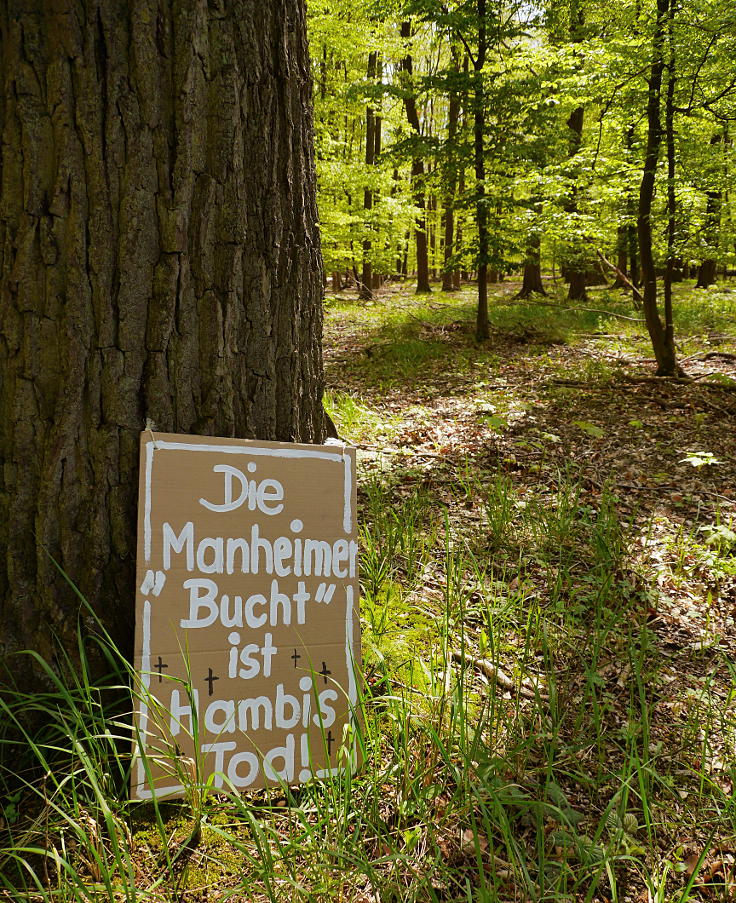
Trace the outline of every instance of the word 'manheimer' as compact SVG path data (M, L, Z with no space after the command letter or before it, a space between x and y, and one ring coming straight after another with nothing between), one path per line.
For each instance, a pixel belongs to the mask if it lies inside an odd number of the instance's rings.
M293 574L297 576L335 577L339 579L353 578L356 574L358 549L357 542L339 538L333 543L322 540L304 539L299 536L279 536L272 541L262 536L257 522L251 526L249 537L206 537L196 540L194 522L188 521L177 531L168 521L163 523L163 569L170 570L173 556L184 556L187 571L197 571L207 574L256 574L263 573L285 577ZM291 533L298 534L303 528L303 522L295 518L290 524Z

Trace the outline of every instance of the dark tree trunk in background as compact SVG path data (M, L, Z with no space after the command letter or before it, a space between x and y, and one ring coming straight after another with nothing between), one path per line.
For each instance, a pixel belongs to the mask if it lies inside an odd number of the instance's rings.
M372 264L370 257L372 242L370 238L365 238L362 245L363 251L361 282L359 289L359 296L364 300L370 300L373 296L372 286L373 280ZM365 167L371 167L375 165L376 149L376 118L373 106L369 104L366 108ZM369 84L375 81L377 68L377 51L369 52L367 68L367 78ZM368 186L364 190L364 209L366 213L366 229L369 228L368 218L373 207L374 193L372 187Z
M706 191L705 235L709 245L716 251L719 244L720 221L722 204L722 191L718 188L712 188ZM696 288L707 288L716 281L717 267L717 260L715 254L702 260L698 270ZM711 138L710 144L714 155L723 138L723 133L718 133Z
M321 264L316 218L310 76L303 0L217 4L199 0L171 4L158 0L13 0L0 6L0 403L0 637L3 655L27 647L52 656L55 633L72 653L79 604L48 556L52 554L96 609L123 651L132 651L139 433L149 417L161 431L311 442L322 439Z
M672 33L673 0L669 0L668 22L669 57L667 65L667 87L665 103L665 133L667 168L667 257L663 282L665 325L665 343L674 347L674 335L672 285L674 281L681 281L683 265L681 259L675 257L677 205L675 187L676 164L675 157L674 102L676 75L674 44Z
M381 154L382 146L382 125L383 121L381 113L380 98L377 102L377 107L374 113L374 122L373 135L374 139L373 162L373 166L377 165ZM376 78L379 83L382 78L383 67L381 58L379 53L376 63ZM373 288L379 288L383 282L383 274L378 274L374 271L372 275L373 283ZM380 192L375 190L372 196L373 206L375 206L380 196Z
M529 238L527 246L526 258L524 264L522 286L516 297L519 298L526 298L533 294L546 294L542 281L540 256L541 240L539 233L532 233Z
M454 278L457 267L452 260L454 253L454 231L455 225L454 208L457 183L456 141L458 128L460 105L460 99L458 90L452 86L449 93L448 128L447 136L448 152L448 161L445 179L444 210L443 224L444 230L444 254L442 291L450 292L455 290ZM459 54L457 47L453 44L451 71L454 75L459 74Z
M586 252L580 241L572 241L567 248L562 267L565 278L569 281L568 300L587 301L586 278L588 267ZM569 155L571 160L577 156L582 146L584 122L584 106L579 106L572 111L567 119ZM585 14L581 0L570 0L570 41L574 44L581 43L584 36ZM564 209L575 217L579 210L579 200L577 182L577 173L575 173L574 182L569 198Z
M708 288L716 281L717 269L717 261L711 257L702 261L698 269L696 288Z
M456 253L460 253L462 249L463 237L463 230L462 221L458 218L455 225L455 245ZM463 277L463 270L459 264L455 269L453 275L453 286L455 290L460 291ZM461 167L458 182L458 195L461 199L464 195L466 186L465 181L465 172L464 167Z
M424 161L419 150L415 150L412 161L411 174L414 200L414 204L419 210L415 227L417 267L417 293L430 293L427 223L425 208L425 172ZM421 137L421 129L415 97L411 85L413 70L413 60L410 52L404 58L401 64L406 79L404 105L408 121L417 139ZM401 39L408 40L411 36L411 23L407 21L401 24Z
M485 185L485 153L484 149L485 123L485 96L483 73L487 49L486 16L486 0L477 0L478 49L473 61L474 69L474 159L476 186L476 219L478 234L478 271L477 275L478 299L475 336L477 341L485 341L489 336L487 274L489 249L488 214Z
M569 283L568 294L568 300L587 300L586 279L587 266L584 251L578 244L573 244L569 249L569 258L565 265L565 269ZM577 155L582 145L584 117L584 107L578 107L571 113L567 123L570 137L570 156L573 157ZM577 191L574 187L571 197L565 208L567 212L576 215L578 211L578 202Z
M617 253L619 270L628 276L630 284L637 288L640 281L638 255L637 230L637 201L634 187L627 187L623 212L625 216L625 222L623 226L619 227ZM624 135L624 144L627 154L627 160L631 160L634 146L635 126L631 123L626 129ZM622 288L627 287L627 283L618 276L613 288ZM635 307L639 307L640 303L636 293L632 291L632 297Z
M629 276L628 271L628 238L626 225L619 225L617 229L616 262L617 269L625 276ZM617 275L616 279L612 286L615 289L628 288L627 282L623 279L621 275Z
M438 276L436 264L437 256L437 233L436 224L437 202L435 193L430 193L427 198L427 212L428 250L430 281L436 281ZM430 166L427 175L431 177L433 171Z
M657 278L652 246L652 225L651 218L656 174L662 137L662 131L660 119L662 82L665 69L664 50L665 27L670 8L670 0L657 0L657 15L654 36L647 97L647 142L640 190L637 228L639 240L643 290L643 309L658 368L657 375L675 375L678 371L671 318L662 322L658 307Z

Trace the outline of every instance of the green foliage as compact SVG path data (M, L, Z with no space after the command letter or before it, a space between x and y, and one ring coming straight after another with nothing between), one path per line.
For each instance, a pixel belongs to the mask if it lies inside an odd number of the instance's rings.
M415 267L413 234L418 211L416 189L424 191L431 271L437 279L445 268L475 271L479 254L474 211L480 197L474 169L473 99L477 76L482 79L485 171L482 200L489 222L490 244L486 263L499 272L518 270L539 241L544 266L593 270L599 249L613 260L625 241L636 245L637 208L646 140L645 111L656 7L653 0L633 6L620 0L605 5L564 0L535 5L516 2L502 8L486 3L487 63L478 76L472 63L478 36L478 3L400 0L385 5L366 0L315 0L310 6L323 246L327 270L359 276L365 260L380 274L395 275ZM673 256L684 271L710 257L729 267L736 265L732 183L736 166L729 124L736 109L736 87L728 74L735 48L736 21L727 5L702 0L674 9L668 41L673 61L675 120L675 192L677 209ZM659 165L652 220L655 262L662 269L666 259L666 172ZM365 165L366 109L382 119L382 146L375 165ZM445 209L452 210L458 230L447 262L443 245ZM421 132L415 133L407 123L404 104L409 89L417 104ZM366 76L370 52L378 52L382 73L373 81ZM412 185L411 162L419 154L426 174ZM461 105L457 127L450 131L449 112L452 97ZM578 110L583 122L579 143L570 130L571 116ZM410 82L402 64L410 52L414 71ZM400 38L402 22L411 22L411 38Z

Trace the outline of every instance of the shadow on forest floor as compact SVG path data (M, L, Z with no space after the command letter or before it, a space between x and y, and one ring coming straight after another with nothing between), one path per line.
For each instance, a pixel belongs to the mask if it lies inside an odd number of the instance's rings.
M656 379L639 315L622 295L597 289L582 311L553 296L532 303L513 301L514 283L493 288L490 340L481 347L473 341L473 294L417 296L391 285L370 305L347 295L326 300L326 404L345 439L359 446L360 570L365 682L361 688L363 766L296 787L277 786L258 793L205 793L192 774L185 801L143 804L120 799L130 764L125 724L110 725L83 674L45 696L16 694L4 717L31 706L48 717L46 739L20 748L0 738L0 899L21 900L277 903L295 899L320 903L496 903L501 900L601 903L733 899L736 882L736 430L736 294L728 287L703 293L679 287L676 300L680 354L693 378L685 382ZM21 765L28 758L41 777L24 781Z
M619 847L633 856L629 866L610 872L604 897L657 891L645 875L662 877L661 892L685 885L687 892L710 894L710 882L731 888L736 826L729 808L733 802L735 725L732 703L736 681L736 355L736 310L729 290L712 298L681 288L681 352L692 380L657 380L642 325L624 299L602 291L580 312L564 302L518 303L511 298L517 286L507 285L491 298L492 338L482 347L473 341L473 295L418 297L396 288L371 304L343 298L328 299L326 366L329 408L345 438L362 448L365 517L387 505L400 509L424 494L428 512L444 512L453 542L471 555L462 639L471 658L489 655L517 679L542 675L549 694L541 708L507 691L505 748L534 737L519 775L506 755L507 777L525 787L525 773L553 775L567 806L584 814L576 831L558 815L535 827L548 836L563 824L562 844L599 844L619 824ZM376 584L364 593L368 656L383 662L413 622L397 602L375 631L376 609L391 608L390 592ZM439 619L444 563L440 546L436 566L403 597L405 606L434 604ZM421 642L440 641L431 618L403 653L405 660L421 656ZM522 818L515 828L521 843L539 844ZM714 802L707 788L720 788L720 803ZM381 523L366 545L380 541ZM586 863L580 849L568 862ZM380 505L370 502L380 485ZM385 623L395 620L393 639Z

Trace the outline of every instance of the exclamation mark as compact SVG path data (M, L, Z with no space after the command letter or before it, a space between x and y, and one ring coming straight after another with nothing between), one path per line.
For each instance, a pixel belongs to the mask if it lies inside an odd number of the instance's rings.
M302 783L308 780L312 777L312 771L310 767L309 742L307 733L302 733L301 738L300 745L302 769L299 774L299 779Z

